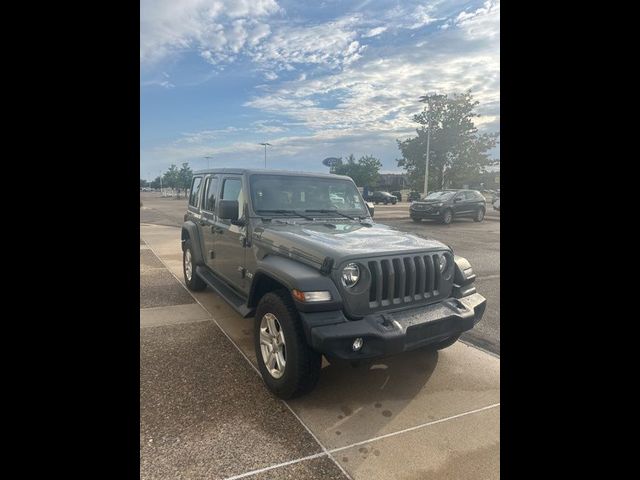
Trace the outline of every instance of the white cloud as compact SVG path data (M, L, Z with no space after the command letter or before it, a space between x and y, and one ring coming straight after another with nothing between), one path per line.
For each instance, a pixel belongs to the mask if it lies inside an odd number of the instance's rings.
M473 39L491 39L496 38L499 34L499 28L495 28L499 25L500 13L500 3L492 0L487 0L482 7L470 12L463 11L456 17L455 22L456 26L464 30L468 38Z
M237 53L248 41L250 45L256 45L269 34L269 27L257 20L279 12L280 8L274 0L141 0L140 46L140 59L142 66L155 64L175 53L186 50L194 50L202 53L202 57L212 62L224 57L226 51Z
M411 13L410 17L415 21L406 27L412 29L416 29L430 24L438 20L438 18L432 17L428 14L434 10L434 8L432 5L420 5Z
M387 31L388 27L384 26L380 26L382 27L377 27L370 30L361 36L364 38L368 38L377 36L381 34L386 31Z
M253 61L259 64L275 64L280 69L291 70L297 64L317 64L332 67L341 67L351 63L360 57L364 48L357 40L356 25L360 17L351 16L334 21L311 26L305 25L301 26L285 25L273 31L268 42L263 42L249 52Z

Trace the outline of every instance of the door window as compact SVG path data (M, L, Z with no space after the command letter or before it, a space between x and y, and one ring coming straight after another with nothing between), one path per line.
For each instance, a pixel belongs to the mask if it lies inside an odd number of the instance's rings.
M198 208L199 198L200 188L202 181L202 177L194 177L192 184L191 192L189 200L189 205Z
M209 177L206 183L205 198L204 205L203 209L209 212L214 212L217 194L218 182L218 177Z
M236 178L229 178L224 180L220 197L221 200L237 200L239 210L238 214L238 218L241 218L243 216L243 212L244 198L241 180Z

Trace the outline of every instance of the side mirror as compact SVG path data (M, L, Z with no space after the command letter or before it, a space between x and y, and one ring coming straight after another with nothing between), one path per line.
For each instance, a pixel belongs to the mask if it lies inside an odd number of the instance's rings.
M367 202L367 207L370 214L373 219L374 216L374 211L375 209L373 204L369 202Z
M239 204L237 200L220 200L218 203L218 215L221 219L228 220L234 222L238 220L238 216Z

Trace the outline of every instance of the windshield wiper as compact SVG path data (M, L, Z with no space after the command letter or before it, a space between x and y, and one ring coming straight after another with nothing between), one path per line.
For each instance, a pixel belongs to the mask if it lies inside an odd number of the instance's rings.
M269 213L288 214L297 216L313 221L313 218L300 213L294 210L278 209L258 209L255 213L264 212Z
M348 219L360 221L359 217L358 219L349 215L340 212L336 209L307 209L306 208L305 213L315 213L313 212L322 213L335 213L343 217L350 218Z

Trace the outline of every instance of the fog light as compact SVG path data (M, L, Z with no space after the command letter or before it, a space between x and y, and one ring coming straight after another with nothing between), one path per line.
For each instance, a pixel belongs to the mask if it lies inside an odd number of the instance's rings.
M362 348L363 344L363 339L359 337L355 339L352 345L352 350L355 352L359 351Z

